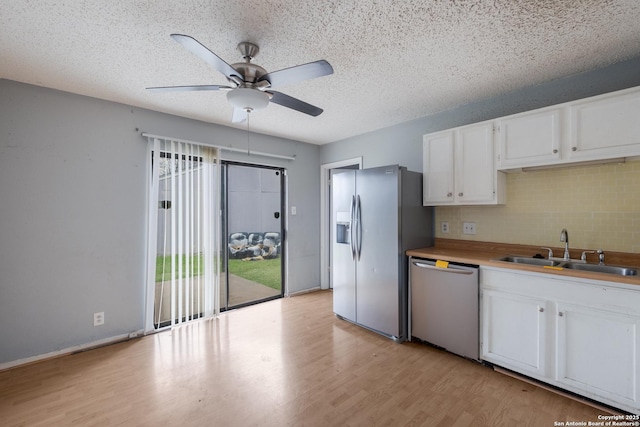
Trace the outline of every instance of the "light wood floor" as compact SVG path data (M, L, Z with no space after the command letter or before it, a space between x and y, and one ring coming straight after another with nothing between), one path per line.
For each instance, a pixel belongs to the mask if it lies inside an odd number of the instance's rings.
M404 426L501 426L553 426L555 421L596 421L601 411L501 374L481 365L419 343L400 344L336 318L332 313L331 292L323 291L273 301L226 313L216 320L201 321L170 331L98 349L0 372L0 426L120 425L205 426Z

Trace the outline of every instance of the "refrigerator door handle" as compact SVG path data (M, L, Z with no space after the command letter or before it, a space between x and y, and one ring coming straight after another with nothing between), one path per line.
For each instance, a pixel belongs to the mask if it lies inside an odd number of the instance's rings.
M474 274L474 271L464 270L449 268L444 268L438 267L428 264L413 261L412 264L418 267L428 269L435 270L441 272L447 273L458 274L469 275Z
M355 261L356 255L356 249L354 236L355 214L356 200L354 195L352 195L352 199L350 207L350 221L351 221L349 233L350 233L350 245L352 260Z
M356 231L357 249L357 257L358 261L360 260L362 245L362 237L361 204L360 197L361 196L357 195L356 210L356 217L357 227Z

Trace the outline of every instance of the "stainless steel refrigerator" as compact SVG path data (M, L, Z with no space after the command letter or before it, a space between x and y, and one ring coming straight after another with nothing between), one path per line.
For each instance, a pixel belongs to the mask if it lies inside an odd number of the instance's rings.
M332 174L332 245L331 268L334 313L339 317L382 334L400 342L407 339L408 285L407 273L408 263L405 250L433 245L433 207L422 207L422 173L408 171L403 167L394 165L369 169L336 171Z

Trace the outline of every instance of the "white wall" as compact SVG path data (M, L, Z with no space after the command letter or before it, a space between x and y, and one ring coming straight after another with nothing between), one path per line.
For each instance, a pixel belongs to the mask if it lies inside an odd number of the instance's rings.
M15 361L129 333L143 328L146 236L146 190L147 150L142 131L219 145L246 147L246 132L110 102L0 79L0 363ZM319 235L319 169L318 146L252 133L252 147L257 151L296 156L295 161L250 157L237 153L230 157L237 161L264 162L287 168L289 176L289 201L298 207L298 215L289 218L289 263L290 292L319 287L319 242L308 235ZM93 312L105 311L105 326L93 327Z

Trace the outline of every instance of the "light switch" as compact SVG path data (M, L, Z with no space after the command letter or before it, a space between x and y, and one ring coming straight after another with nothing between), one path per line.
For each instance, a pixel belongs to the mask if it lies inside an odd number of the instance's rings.
M295 215L297 214L297 210L296 206L291 206L291 215Z

